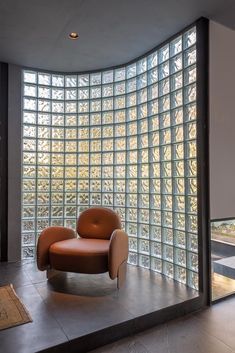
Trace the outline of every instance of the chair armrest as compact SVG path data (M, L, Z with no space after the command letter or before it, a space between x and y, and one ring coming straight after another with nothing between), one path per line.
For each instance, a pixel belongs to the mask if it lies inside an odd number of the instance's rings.
M123 231L119 229L116 229L112 234L110 240L110 244L108 258L109 275L111 279L115 279L117 277L118 273L119 266L125 261L127 260L128 256L128 235Z
M50 266L49 255L49 249L52 244L59 241L75 238L76 236L75 232L72 229L64 227L49 227L44 230L43 230L38 239L37 248L37 265L38 269L42 271L46 269Z

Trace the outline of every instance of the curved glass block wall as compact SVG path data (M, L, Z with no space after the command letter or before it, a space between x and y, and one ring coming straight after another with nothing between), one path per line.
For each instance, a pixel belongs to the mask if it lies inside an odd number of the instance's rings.
M197 149L196 78L197 66L196 43L196 28L193 27L150 54L128 65L99 72L80 74L61 74L27 70L23 71L23 107L22 156L23 160L22 175L22 258L34 257L37 236L46 226L53 225L75 227L77 216L83 210L91 206L100 205L113 208L120 214L124 227L128 233L130 246L129 263L154 270L184 283L194 288L198 288L198 258L197 213Z

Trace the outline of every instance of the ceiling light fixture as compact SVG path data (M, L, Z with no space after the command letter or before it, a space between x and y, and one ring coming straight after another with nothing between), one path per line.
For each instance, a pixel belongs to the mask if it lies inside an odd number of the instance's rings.
M78 39L79 35L78 37L78 33L74 32L72 32L69 34L69 38L73 40L74 40Z

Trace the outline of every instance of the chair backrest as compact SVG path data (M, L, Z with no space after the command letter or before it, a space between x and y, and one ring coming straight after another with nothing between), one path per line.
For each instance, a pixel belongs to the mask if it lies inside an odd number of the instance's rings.
M119 217L117 213L110 209L101 207L92 207L82 212L79 216L77 222L77 232L79 236L84 238L105 239L110 239L112 232L116 229L121 229L121 222Z

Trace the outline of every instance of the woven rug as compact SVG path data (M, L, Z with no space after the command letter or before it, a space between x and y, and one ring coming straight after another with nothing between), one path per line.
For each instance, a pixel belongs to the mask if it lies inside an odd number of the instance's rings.
M0 330L1 330L26 323L31 322L32 320L29 314L23 304L18 297L15 292L12 285L8 285L0 287Z

